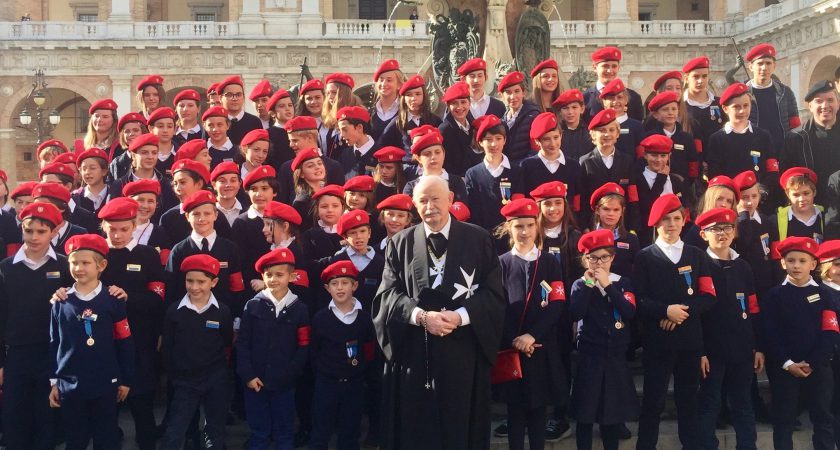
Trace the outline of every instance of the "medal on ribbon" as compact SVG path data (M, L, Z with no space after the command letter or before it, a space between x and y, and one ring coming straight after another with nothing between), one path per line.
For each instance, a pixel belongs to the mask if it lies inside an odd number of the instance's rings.
M750 151L750 155L753 161L754 165L754 170L756 171L760 171L759 160L761 156L761 152L760 151L752 150L754 151Z
M540 282L541 292L541 307L545 308L548 304L548 296L553 290L549 283L544 280Z
M509 203L511 198L511 182L504 178L499 184L501 195L503 205Z
M83 322L85 332L88 337L85 343L89 346L92 346L96 343L92 335L92 322L96 321L98 317L96 313L95 315L89 307L83 311L81 315L77 316L78 320L84 321Z
M765 260L767 259L769 254L770 254L770 235L767 233L760 235L760 238L762 246L764 253Z
M359 348L357 340L354 340L346 342L346 350L348 357L349 362L352 366L356 366L359 364L358 357Z
M746 320L748 316L746 308L745 296L744 293L736 293L736 297L739 301L742 312L741 317Z
M688 295L693 295L694 291L692 287L692 280L691 273L692 269L691 266L686 266L678 268L679 275L683 275L685 280L688 287L687 290Z

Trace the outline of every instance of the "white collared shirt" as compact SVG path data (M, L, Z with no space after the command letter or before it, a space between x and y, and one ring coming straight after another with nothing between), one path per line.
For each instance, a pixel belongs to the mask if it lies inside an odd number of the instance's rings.
M502 154L502 162L496 168L492 168L487 160L483 158L483 163L485 167L491 175L495 178L497 178L502 175L503 171L511 168L510 164L509 159L506 155Z
M149 241L151 235L154 228L154 224L150 221L146 225L138 224L133 232L132 239L136 242L142 245L147 245Z
M515 247L511 249L510 253L514 256L519 257L519 258L529 262L535 261L539 256L539 249L534 245L529 251L523 254L519 253Z
M559 226L544 229L544 235L549 238L553 239L558 237L562 231L562 224L558 225Z
M183 139L187 139L188 135L198 133L202 130L200 124L196 124L195 126L189 129L182 129L181 127L177 127L176 134L181 136Z
M218 202L216 204L217 209L223 214L230 225L232 225L234 221L238 216L241 212L243 208L239 200L237 198L232 208L228 209L224 207Z
M210 139L207 140L207 148L213 148L217 150L228 151L232 149L233 145L232 141L228 138L227 138L225 143L219 147L213 145Z
M480 99L476 100L470 99L470 111L472 114L473 118L478 118L484 116L489 108L490 98L485 92Z
M757 84L754 79L749 80L746 84L750 87L754 89L766 89L770 88L774 86L774 82L771 77L769 84L762 86Z
M324 223L321 219L318 219L317 223L320 228L327 233L332 234L338 233L337 232L337 224L329 225L329 226Z
M646 166L643 172L643 176L647 183L649 188L653 188L652 187L658 174ZM666 180L663 187L663 194L669 193L673 193L673 186L669 175L666 175Z
M522 107L515 111L509 108L505 115L505 119L506 123L509 128L512 127L522 109Z
M618 116L616 117L616 121L620 124L622 124L627 121L628 117L629 118L627 114L625 113L620 116Z
M465 307L460 307L454 311L461 316L462 322L460 326L465 326L470 324L470 319ZM443 228L438 233L442 234L448 241L449 235L453 218L447 216L447 221ZM410 316L410 325L420 325L417 321L417 315L423 311L419 308L415 307ZM428 238L434 231L430 229L428 225L423 221L424 232Z
M829 280L823 280L823 284L824 284L828 287L832 288L832 289L840 291L840 285L837 284Z
M814 212L809 218L809 219L803 222L797 218L801 222L806 226L811 226L815 224L821 213L821 212L818 208L814 207ZM794 219L794 215L792 207L788 209L788 219L789 221Z
M361 304L354 296L352 300L354 302L353 309L346 313L340 311L332 298L328 306L329 310L343 323L348 325L353 323L358 315L358 313L362 308Z
M448 240L452 221L451 217L448 215L446 215L446 223L440 231L436 231L441 234ZM424 221L423 225L426 237L428 237L432 234L436 232L431 229Z
M57 245L59 241L64 235L67 231L70 225L70 223L66 221L63 221L63 223L61 227L59 227L57 235L53 238L51 239L51 243L53 246Z
M681 255L684 247L684 243L680 238L673 244L669 244L660 237L658 237L654 243L662 250L672 263L677 264L681 258Z
M287 293L281 299L277 299L272 293L270 289L266 288L260 292L272 303L274 307L275 317L279 317L279 316L283 309L287 307L296 301L298 297L290 290L287 290Z
M470 126L469 121L465 124L460 123L458 120L454 120L454 121L460 130L467 134L471 133L470 132Z
M164 152L160 152L158 156L158 160L162 162L167 160L170 156L174 156L176 152L175 146L173 143L169 151Z
M753 131L752 127L751 122L748 122L748 125L742 130L735 130L731 122L727 122L724 126L723 128L726 134L729 134L733 132L736 134L746 134L747 132L752 133Z
M26 244L23 244L14 256L12 263L16 264L21 262L33 271L38 269L48 262L50 258L57 261L57 256L52 246L49 246L46 253L40 260L36 261L32 260L27 257L25 252L26 248Z
M376 112L379 118L385 121L392 119L398 112L399 108L399 97L397 97L387 109L383 109L380 102L375 103Z
M729 250L730 256L730 260L734 260L738 258L740 256L734 249L730 248ZM722 259L717 255L709 248L707 247L706 251L709 256L713 259L720 260L718 259Z
M133 170L130 177L132 181L138 181L143 179L135 174ZM150 179L153 180L158 181L157 173L154 170Z
M413 122L416 126L420 126L421 116L417 116L409 112L408 113L408 120L409 122Z
M10 212L12 208L11 204L8 202L1 207L0 208L3 212Z
M544 164L549 171L553 174L559 169L560 165L565 165L565 156L561 150L559 157L555 160L550 160L546 159L541 151L537 155Z
M817 287L820 285L812 278L814 277L810 277L808 282L803 285L799 285L792 281L788 275L782 283L782 285L785 285L790 284L794 286L799 287L813 286Z
M132 239L123 247L129 251L132 251L138 244L137 240L132 237ZM108 244L110 249L114 249L115 248L108 239Z
M669 131L663 127L663 132L666 137L671 138L675 133L676 135L677 129L675 125L673 133L672 131Z
M76 283L69 289L67 290L66 295L75 294L78 299L84 301L89 301L96 297L101 291L103 286L100 280L94 289L88 293L83 295L78 293L76 289Z
M219 308L219 304L213 293L211 292L209 300L201 309L197 307L191 302L189 298L189 294L185 294L184 296L178 305L177 309L184 307L196 312L198 314L202 314L208 310L209 310L211 306L216 306L214 307Z
M94 206L94 209L98 209L102 203L108 195L109 190L107 185L105 185L98 194L94 194L89 188L89 186L85 186L83 190L83 196L91 200Z
M237 121L241 120L244 116L245 115L245 111L243 108L237 115L233 116L232 117L229 113L228 116L228 118L232 121L235 119Z
M368 245L366 253L357 253L352 247L348 246L346 252L351 262L352 262L359 272L363 271L372 261L375 256L375 252L373 248Z
M71 198L67 204L68 204L68 210L72 213L74 212L77 205L76 205L75 201Z
M295 239L295 236L290 236L290 237L278 243L272 244L271 247L272 250L279 248L288 248Z
M269 129L271 124L270 121L271 120L264 120L260 119L262 126L263 129Z
M683 98L689 105L703 109L708 108L714 101L714 95L709 91L707 91L708 99L706 102L697 102L689 98L688 91L686 90L683 95Z
M608 156L603 154L600 149L597 149L600 157L605 166L609 169L613 166L615 154L615 148L614 148L612 153Z
M366 135L367 139L368 139L366 143L359 147L354 146L354 150L360 152L362 156L365 156L371 149L374 145L375 143L374 139L370 136Z
M247 217L250 219L263 218L263 213L259 212L254 204L253 204L248 208L247 213Z
M750 219L755 221L760 224L762 223L762 220L760 215L758 211L756 209L756 212L755 210L750 218Z
M202 239L206 238L208 242L208 250L212 250L214 244L217 237L217 233L214 229L208 236L204 237L200 235L193 230L190 235L190 239L194 242L200 250L202 246Z

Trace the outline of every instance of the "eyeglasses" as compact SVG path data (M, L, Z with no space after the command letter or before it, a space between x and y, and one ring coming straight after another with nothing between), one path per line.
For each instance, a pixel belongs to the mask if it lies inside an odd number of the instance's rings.
M225 93L223 96L227 99L239 99L244 97L244 93L242 92L236 93L232 93L228 92L230 93Z
M734 225L718 225L710 227L704 229L704 231L708 233L712 233L718 235L729 234L734 231Z
M598 263L606 263L610 261L613 257L613 255L611 255L607 254L602 256L588 255L585 257L587 261L591 264Z

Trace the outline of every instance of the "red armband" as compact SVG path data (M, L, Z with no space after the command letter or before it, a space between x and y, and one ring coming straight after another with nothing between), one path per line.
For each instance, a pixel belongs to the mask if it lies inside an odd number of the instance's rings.
M693 161L692 161L688 163L688 174L689 178L698 178L699 176L699 162Z
M630 184L627 188L627 196L628 202L633 203L638 202L639 200L638 192L637 187L635 184Z
M779 172L779 164L778 160L773 158L769 158L766 162L766 171L769 172Z
M574 195L573 198L573 203L572 201L573 207L573 211L576 212L580 212L581 208L580 195Z
M511 194L511 200L516 200L520 199L525 198L524 194L521 193Z
M310 342L310 326L304 326L297 329L297 340L299 346L308 346Z
M779 241L774 241L770 243L770 255L773 260L781 260L781 255L778 249Z
M124 319L113 324L113 328L114 340L120 340L125 339L131 336L131 333L128 321L127 319Z
M18 252L22 245L21 243L11 243L6 245L7 256L13 256Z
M760 309L757 298L756 294L752 294L748 296L748 308L750 313L752 314L756 314L760 313Z
M368 342L363 345L363 350L364 356L366 361L373 361L375 357L375 342L371 341L373 342Z
M241 272L237 272L229 274L229 283L231 292L241 292L245 290L243 277Z
M223 353L224 351L226 361L229 362L231 361L232 353L232 347L230 346L225 346L223 349Z
M159 249L160 258L162 266L166 266L168 262L169 257L171 250L169 249Z
M694 139L696 151L699 155L700 154L703 152L703 147L702 140L698 139Z
M801 126L801 121L800 117L796 116L794 116L789 119L789 126L792 130Z
M623 295L626 301L631 304L635 309L636 305L636 300L635 295L631 292L627 291L623 293Z
M840 333L840 327L838 327L838 321L837 316L835 312L831 310L823 310L822 315L822 331L829 331L837 333Z
M550 283L551 291L548 296L548 300L551 302L558 301L564 302L566 299L564 284L562 281L554 281Z
M147 289L152 292L158 295L161 299L165 299L165 284L162 282L149 282L147 285Z
M640 145L639 145L635 147L636 158L638 159L642 159L644 156L644 147Z
M700 276L698 281L699 285L699 291L702 293L714 296L716 296L716 292L712 278L709 276Z
M308 275L306 271L301 269L296 269L293 273L291 283L300 286L308 288L309 286L309 280Z

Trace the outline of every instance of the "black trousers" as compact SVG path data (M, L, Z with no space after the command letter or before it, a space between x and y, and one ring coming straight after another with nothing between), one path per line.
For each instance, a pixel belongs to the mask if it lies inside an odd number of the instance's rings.
M153 409L154 409L155 390L151 392L127 396L126 403L132 416L135 427L135 440L138 445L139 450L154 450L156 445L157 427Z
M508 437L509 449L514 450L524 450L524 443L526 428L528 436L530 450L543 450L545 442L545 431L546 407L542 406L534 408L527 408L527 402L520 402L516 403L507 403Z
M206 423L204 429L208 449L224 449L226 417L230 403L231 385L227 370L219 370L215 373L209 374L202 380L173 380L174 395L171 401L169 418L165 433L159 446L160 450L177 450L182 447L185 435L192 420L199 407L203 406Z
M646 346L643 353L644 391L639 424L637 450L655 450L659 433L660 416L664 409L669 382L672 374L674 378L674 399L677 409L678 433L681 444L686 449L693 449L698 447L697 422L697 395L700 378L699 362L700 358L698 351L671 350Z
M49 344L35 345L7 348L4 375L2 416L3 433L6 447L10 449L54 449L58 410L50 408L48 399L51 388L49 378L51 364Z
M813 428L812 444L814 449L821 450L829 450L834 449L833 419L831 411L831 404L834 386L833 371L829 364L813 367L810 376L798 379L782 368L783 363L776 361L769 361L767 365L767 371L772 393L773 434L774 448L778 450L793 450L792 436L794 423L799 411L798 407L800 394L803 395L808 409Z
M309 450L327 450L333 432L337 433L337 450L358 450L360 446L360 430L362 413L364 408L364 400L365 384L363 378L349 379L336 379L318 375L314 385L312 431Z
M741 450L750 450L756 448L756 435L755 418L752 407L751 386L754 373L752 359L736 363L730 363L710 358L710 371L707 377L702 380L698 396L698 426L700 449L718 449L719 443L715 433L717 420L722 404L728 400L729 412L736 434L736 449Z
M601 424L599 427L604 450L618 450L619 444L618 434L621 424ZM591 450L593 441L593 428L594 424L577 423L575 431L577 450Z
M115 385L104 394L94 398L84 399L62 396L60 409L65 432L66 444L66 450L85 450L92 439L94 449L111 450L120 449L119 436L117 429L117 390Z

